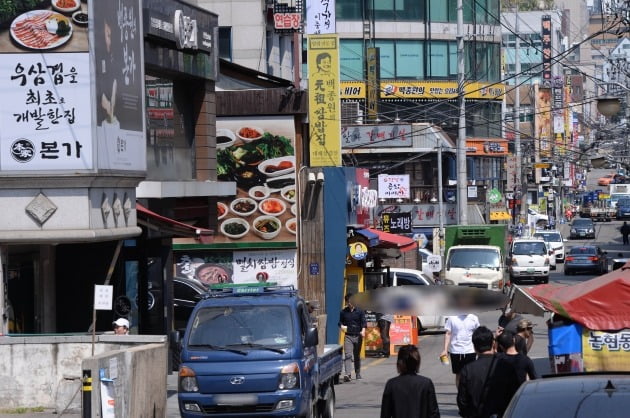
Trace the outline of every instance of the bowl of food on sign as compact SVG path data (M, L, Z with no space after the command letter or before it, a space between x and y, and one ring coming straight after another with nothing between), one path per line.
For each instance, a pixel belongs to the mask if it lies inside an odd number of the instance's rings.
M263 152L252 144L245 144L241 146L236 146L234 150L231 153L234 160L238 162L239 165L245 165L256 166L262 162L264 158Z
M281 197L287 201L291 203L295 203L296 191L295 185L294 184L282 188L280 192Z
M237 137L241 139L242 141L247 142L251 142L262 138L264 133L263 129L256 127L251 126L247 126L239 129L236 133Z
M216 145L217 149L223 149L228 147L232 145L236 142L236 136L232 130L226 129L221 128L216 130Z
M230 207L231 211L235 214L239 216L248 216L254 213L258 206L256 201L250 198L238 198L231 202Z
M218 220L224 219L228 212L228 208L226 204L222 202L217 202L217 216Z
M261 184L264 180L263 176L253 167L245 166L236 169L233 174L234 179L239 187L244 188L249 188Z
M291 204L290 211L294 216L297 216L297 205L296 203L292 205Z
M81 6L80 0L51 0L51 4L54 9L60 12L65 13L70 13L78 10Z
M247 234L250 230L250 226L247 221L241 218L230 218L221 223L220 230L222 234L232 239L237 239L241 238Z
M251 198L258 201L263 200L269 197L271 192L268 187L264 186L255 186L251 188L250 188L248 193Z
M260 172L268 177L276 177L284 175L293 172L295 169L295 156L284 156L263 161L257 166Z
M75 12L72 15L72 21L76 24L80 26L87 26L88 24L88 16L87 12L81 11L80 10Z
M280 216L286 211L286 207L285 203L281 200L277 198L268 198L264 200L259 203L259 209L263 214L271 216Z
M273 216L269 216L265 215L256 218L252 223L254 233L262 238L267 240L275 238L280 232L282 226L281 222L277 217Z
M285 227L291 234L296 235L297 231L297 219L295 218L291 218L285 222Z

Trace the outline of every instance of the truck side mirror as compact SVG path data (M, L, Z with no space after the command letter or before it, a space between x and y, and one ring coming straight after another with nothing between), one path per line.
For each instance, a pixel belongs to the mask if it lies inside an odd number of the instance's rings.
M318 345L318 332L317 328L313 327L307 330L304 343L305 347L313 347Z

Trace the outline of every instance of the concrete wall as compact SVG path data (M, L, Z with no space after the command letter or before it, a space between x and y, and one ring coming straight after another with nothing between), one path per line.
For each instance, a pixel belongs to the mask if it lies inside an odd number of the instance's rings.
M101 410L102 398L101 384L110 385L114 399L114 409L116 417L166 417L166 391L168 367L167 356L169 352L165 343L150 344L109 352L90 358L84 359L82 369L91 371L92 381L91 402L91 417L102 417Z
M46 336L0 337L0 405L5 409L12 409L22 407L41 407L54 410L59 413L65 409L69 412L77 412L81 411L82 361L92 357L92 339L90 335L71 336ZM128 350L135 353L137 347L149 344L159 344L165 348L158 353L147 351L150 361L152 379L146 379L145 386L163 381L162 396L166 397L167 353L166 336L149 336L129 335L125 336L105 335L96 335L93 354L98 358L107 353ZM142 354L133 354L132 364L142 365L144 360L137 358ZM93 380L98 383L98 368ZM119 415L139 417L143 415Z

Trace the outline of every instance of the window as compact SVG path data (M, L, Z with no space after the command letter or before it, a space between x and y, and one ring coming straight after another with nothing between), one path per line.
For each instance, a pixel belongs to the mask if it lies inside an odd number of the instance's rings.
M447 77L449 68L448 62L449 58L448 47L448 42L444 41L434 41L429 44L429 57L430 61L429 66L429 77Z
M363 1L351 0L336 0L335 6L336 14L336 18L339 20L363 20Z
M423 78L424 74L423 70L424 66L423 59L424 55L423 50L423 46L420 41L402 40L398 40L396 43L396 76L402 78Z
M414 276L414 275L396 272L397 281L397 285L399 286L408 285L426 285L426 283L417 277Z
M364 64L363 41L359 39L342 39L340 42L340 74L341 80L352 81L364 80Z
M380 51L380 74L381 78L396 78L396 66L394 44L394 40L376 40L376 47L378 47Z
M219 58L225 59L231 61L232 59L232 46L231 27L219 27L219 39L218 43L219 51Z

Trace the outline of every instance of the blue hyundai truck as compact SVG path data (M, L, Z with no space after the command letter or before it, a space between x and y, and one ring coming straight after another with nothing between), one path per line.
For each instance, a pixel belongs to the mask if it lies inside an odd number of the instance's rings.
M306 302L292 286L278 286L266 284L220 285L209 290L197 304L191 315L183 337L176 342L181 353L181 364L179 370L178 403L182 417L260 417L267 416L329 418L334 416L335 400L334 384L338 382L342 367L342 348L338 345L326 345L323 354L318 356L318 333L312 319Z

